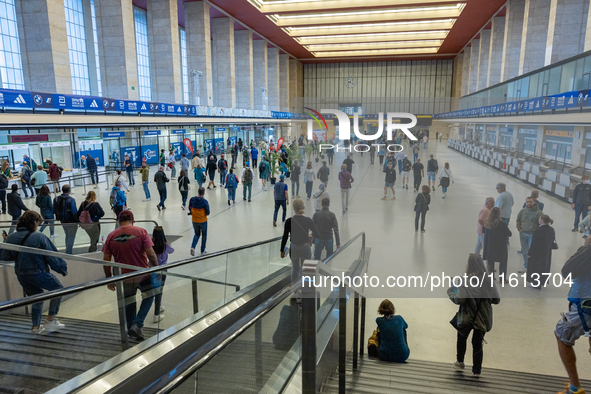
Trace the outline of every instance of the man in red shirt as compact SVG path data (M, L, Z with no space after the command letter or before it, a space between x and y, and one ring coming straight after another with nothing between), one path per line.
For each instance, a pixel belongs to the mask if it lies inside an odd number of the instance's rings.
M111 261L113 257L116 263L145 268L158 266L157 256L153 250L153 243L146 229L134 226L134 217L132 212L128 210L120 213L118 219L120 227L109 234L102 249L105 261ZM154 298L154 289L160 286L156 283L152 284L152 275L144 275L123 282L124 299L126 300L125 311L128 331L128 335L139 340L144 340L142 329L146 317L152 305ZM135 296L138 288L144 295L138 312L136 308ZM103 266L107 278L112 276L111 266ZM115 284L109 284L108 288L113 291L117 290ZM136 271L134 270L122 269L122 274Z

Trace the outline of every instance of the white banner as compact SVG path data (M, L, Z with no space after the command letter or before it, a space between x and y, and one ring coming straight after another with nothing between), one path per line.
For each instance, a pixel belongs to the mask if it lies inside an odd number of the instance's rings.
M103 144L103 140L101 139L97 140L80 140L78 141L79 145L82 148L84 146L98 144Z
M0 150L12 150L23 149L27 149L29 148L29 144L10 144L6 145L0 145Z
M55 141L53 142L47 142L41 143L39 144L41 148L59 147L62 146L69 146L71 142L67 141Z

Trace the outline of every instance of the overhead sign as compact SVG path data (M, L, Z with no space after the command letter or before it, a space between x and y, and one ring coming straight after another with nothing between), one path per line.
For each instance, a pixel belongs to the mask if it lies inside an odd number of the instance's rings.
M61 147L66 146L70 146L70 142L68 141L56 141L52 142L47 142L41 143L38 145L42 148Z
M31 92L22 91L16 90L0 90L0 107L30 108L33 108L33 100Z
M144 135L147 136L156 136L161 135L161 130L146 130L145 132L144 130Z
M208 129L204 128L200 128L196 129L196 132L199 133L204 133L208 132Z
M38 142L47 141L49 140L48 135L49 134L29 134L25 135L11 135L9 136L12 143L29 142Z
M216 132L225 132L226 130L226 128L220 127L221 128L216 128Z
M545 135L550 136L563 137L572 138L574 135L574 131L568 131L550 130L546 130L545 133Z
M185 134L186 132L186 130L184 129L175 129L177 130L172 130L172 134Z
M141 152L142 156L142 160L147 164L158 164L158 147L157 143L152 145L142 145Z
M79 140L78 142L80 147L91 145L99 144L103 144L103 140L102 139L98 139L96 140Z
M27 149L29 148L29 144L23 143L25 144L8 144L0 145L0 150L14 150Z
M105 138L112 138L125 137L125 132L102 132L102 137Z
M116 100L115 110L125 112L148 113L155 112L157 109L157 105L153 103L141 101L123 100Z
M59 109L84 110L91 111L111 111L115 110L113 100L90 96L69 95L61 94L53 94L53 104L54 108ZM36 102L41 99L36 94L35 100Z

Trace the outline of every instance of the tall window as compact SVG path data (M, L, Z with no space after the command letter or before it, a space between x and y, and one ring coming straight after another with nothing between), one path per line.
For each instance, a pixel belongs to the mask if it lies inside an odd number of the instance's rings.
M140 9L134 8L135 33L137 60L138 74L139 96L140 100L151 101L151 88L150 65L147 26L147 15L146 11Z
M65 7L66 27L69 51L72 80L73 94L90 95L90 80L89 76L85 26L84 19L83 4L83 0L64 0Z
M98 96L102 96L101 74L100 70L99 53L98 47L97 28L96 21L95 4L95 0L90 0L91 10L92 24L93 32L94 50L96 66L96 74L98 86Z
M183 104L189 104L189 92L188 69L187 51L186 34L184 29L180 28L180 44L181 70L182 80Z
M14 0L0 0L0 72L3 88L25 90L23 75L18 33Z

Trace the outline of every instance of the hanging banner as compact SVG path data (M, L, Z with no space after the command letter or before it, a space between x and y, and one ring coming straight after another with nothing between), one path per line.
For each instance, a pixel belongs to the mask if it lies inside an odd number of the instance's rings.
M185 138L183 141L183 142L186 147L191 153L192 154L194 154L194 151L192 142L189 138Z
M212 139L205 139L204 142L204 154L208 154L209 152L214 150L214 140Z
M183 150L184 144L181 142L175 142L171 143L171 148L172 148L174 152L175 160L179 161L181 157L182 153L184 153L184 148Z
M284 138L280 138L277 143L276 151L279 151L284 142ZM326 135L325 133L324 136Z
M52 142L49 142L41 143L38 145L42 148L60 147L66 146L70 146L70 142L68 141L56 141Z
M216 138L215 141L215 149L216 149L215 153L217 154L224 153L224 143L223 138Z
M12 150L29 149L29 144L7 144L3 145L0 145L0 150Z
M88 159L88 154L90 154L92 159L94 159L98 166L102 167L104 165L103 150L102 149L98 150L84 150L80 152L77 152L77 161L79 164L80 156L85 156L87 161ZM85 168L87 166L85 162L82 164L82 168ZM79 168L79 165L77 165L76 168Z
M152 145L142 145L141 151L142 157L142 161L149 165L150 164L158 164L158 147L157 143Z
M139 167L141 164L140 150L139 147L125 147L120 149L121 153L121 161L125 161L125 155L129 155L129 158L133 161L134 165L134 167Z
M230 137L229 138L231 147L232 146L235 144L237 144L237 138L236 136L232 136Z

